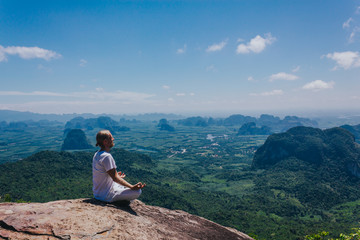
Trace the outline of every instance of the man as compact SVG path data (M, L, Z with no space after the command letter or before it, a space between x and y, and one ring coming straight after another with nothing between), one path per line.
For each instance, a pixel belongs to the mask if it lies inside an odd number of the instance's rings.
M99 200L107 202L124 201L130 201L135 199L139 197L141 193L141 189L147 185L140 182L136 183L138 184L133 185L128 182L124 179L125 175L124 173L118 172L116 170L116 165L114 160L111 154L109 153L111 148L114 146L114 139L110 131L106 130L102 130L97 133L96 138L96 146L99 146L101 149L94 154L92 166L93 172L93 193L95 198Z

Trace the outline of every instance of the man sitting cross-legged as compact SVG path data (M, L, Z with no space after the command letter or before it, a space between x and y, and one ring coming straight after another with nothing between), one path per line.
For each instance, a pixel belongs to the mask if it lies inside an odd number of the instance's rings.
M94 198L103 201L107 202L126 201L130 201L135 199L139 197L141 193L141 189L147 185L140 182L134 185L128 183L124 178L126 174L116 171L116 165L114 159L110 153L110 149L114 146L114 139L110 131L106 130L102 130L97 133L96 138L97 144L101 149L94 154L92 166L93 176L93 190Z

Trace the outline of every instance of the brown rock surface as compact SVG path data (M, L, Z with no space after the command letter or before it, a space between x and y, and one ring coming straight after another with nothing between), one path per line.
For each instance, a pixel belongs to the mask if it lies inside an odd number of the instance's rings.
M108 204L92 199L77 199L73 200L64 200L45 203L0 203L0 239L103 239L139 239L144 240L149 239L153 240L158 239L231 239L248 240L253 239L248 236L234 229L225 227L200 217L178 210L169 210L164 208L146 205L140 201L136 200L126 207L113 204Z

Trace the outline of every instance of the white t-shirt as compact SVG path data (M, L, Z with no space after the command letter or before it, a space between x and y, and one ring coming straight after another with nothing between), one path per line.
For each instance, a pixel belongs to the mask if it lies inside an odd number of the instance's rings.
M110 191L115 183L107 172L108 171L114 168L116 169L116 165L114 160L111 154L105 151L99 151L94 154L92 166L93 172L93 193L95 198L99 200L108 202L112 200L112 196L108 196Z

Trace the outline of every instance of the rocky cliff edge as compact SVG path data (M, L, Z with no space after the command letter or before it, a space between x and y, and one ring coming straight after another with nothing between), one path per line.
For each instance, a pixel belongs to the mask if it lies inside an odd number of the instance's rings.
M249 236L234 229L225 227L200 217L178 210L169 210L164 208L146 205L140 201L136 200L128 206L122 206L115 204L108 204L92 199L77 199L73 200L63 200L44 203L0 203L0 239L103 239L139 239L144 240L149 239L153 240L158 239L227 239L250 240Z

